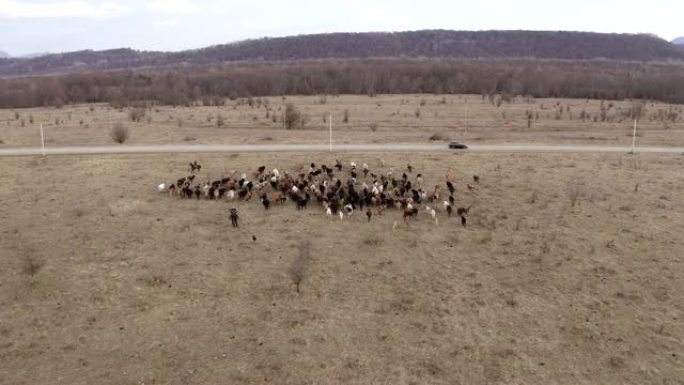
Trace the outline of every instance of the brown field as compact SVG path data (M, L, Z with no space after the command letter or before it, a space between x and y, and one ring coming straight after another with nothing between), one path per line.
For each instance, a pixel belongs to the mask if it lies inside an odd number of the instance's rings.
M437 227L423 211L416 222L391 230L400 213L391 210L367 223L361 214L344 221L328 220L316 204L298 213L290 202L265 213L258 201L236 204L241 213L241 229L230 228L226 202L182 200L157 193L156 185L185 175L188 162L196 158L203 165L202 178L217 177L232 169L250 171L262 164L292 170L300 163L333 163L333 158L366 163L379 172L380 158L372 154L170 155L29 157L1 159L0 298L0 384L524 384L684 384L684 263L684 155L477 155L385 154L383 159L399 173L409 159L429 184L441 183L449 170L456 178L458 203L473 206L467 229L441 211ZM195 114L196 123L205 109L162 109L153 120L156 130L135 126L133 143L175 141L193 131L160 123L170 114ZM298 294L289 272L303 240L311 241L311 258ZM71 144L101 143L78 133L105 132L92 121L89 129L61 128ZM209 141L225 131L230 139L234 129L195 128L198 141ZM623 141L625 127L603 128L596 133ZM475 173L482 179L474 192L465 188ZM67 110L43 110L40 114L64 115ZM290 132L263 128L263 136ZM20 141L14 127L6 139ZM327 99L337 109L345 99ZM394 135L383 122L381 135ZM85 115L88 107L77 107L74 114ZM103 108L98 105L96 116L101 120ZM529 135L517 130L512 137Z
M109 134L111 124L122 123L131 129L130 144L187 144L286 143L328 143L328 115L333 114L334 141L343 143L427 142L433 134L439 134L445 139L464 140L470 143L521 143L631 145L633 122L630 116L634 104L630 101L603 101L579 99L539 99L516 97L509 100L491 99L477 95L381 95L374 97L345 95L341 96L299 96L254 98L250 107L248 99L229 100L223 107L182 107L154 106L145 110L140 122L134 123L130 118L133 108L113 109L106 105L86 105L68 106L61 109L49 108L13 110L0 110L0 147L40 146L39 123L44 123L47 146L72 146L113 144ZM656 146L684 145L684 106L647 102L643 106L638 133L638 144ZM304 129L285 130L282 123L283 105L291 102L308 117ZM343 123L344 109L349 111L349 123ZM219 114L225 123L221 128L216 125ZM466 104L468 112L466 133ZM528 113L531 118L528 128Z

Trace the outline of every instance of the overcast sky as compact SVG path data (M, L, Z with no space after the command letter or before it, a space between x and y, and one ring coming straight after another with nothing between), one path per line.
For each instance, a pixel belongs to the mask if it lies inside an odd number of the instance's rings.
M565 2L533 0L471 0L467 1L395 0L315 0L311 1L281 0L132 0L110 1L84 0L0 0L0 50L15 56L38 52L62 52L85 49L105 49L123 47L145 50L180 50L261 37L344 31L396 31L426 29L482 30L493 29L562 30L632 33L653 33L669 41L684 34L683 0L618 1L576 0Z

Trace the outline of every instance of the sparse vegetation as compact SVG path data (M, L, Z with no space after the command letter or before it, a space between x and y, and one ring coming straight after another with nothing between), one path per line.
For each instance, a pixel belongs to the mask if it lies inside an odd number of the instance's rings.
M572 208L574 208L578 202L579 197L580 198L582 191L580 184L576 180L567 183L567 187L566 192Z
M142 122L145 117L146 113L146 108L142 107L137 107L132 109L131 109L129 113L129 119L133 122L138 123Z
M24 254L23 259L23 271L27 276L33 277L41 270L44 265L44 262L36 257L31 250L27 250Z
M301 285L305 279L310 261L311 245L310 241L302 241L297 247L297 254L294 259L290 268L290 272L292 280L296 287L296 292L299 293Z
M619 154L465 154L453 159L445 153L345 153L161 155L77 157L3 157L0 170L12 188L0 189L4 217L0 246L6 266L0 270L0 301L12 306L2 316L0 334L9 358L2 361L3 378L9 383L43 384L58 375L62 383L222 383L300 383L333 376L334 383L504 383L510 380L542 384L557 380L558 363L570 356L583 373L562 377L570 383L587 378L610 383L677 383L681 367L677 323L672 317L683 288L684 265L674 263L684 246L684 226L676 210L684 204L679 188L684 156L639 153L643 167L631 168L633 157ZM267 213L259 199L233 201L188 200L155 191L157 183L172 183L197 156L203 167L194 183L202 184L234 171L252 174L259 165L294 173L311 162L332 166L338 157L345 168L336 174L348 179L350 161L370 165L371 172L383 175L392 167L398 180L411 162L410 181L423 172L422 189L428 193L450 172L456 185L456 206L473 206L465 228L456 214L449 218L440 201L448 199L446 189L438 201L424 204L438 209L439 225L431 223L424 206L411 226L403 225L400 210L389 209L368 219L357 209L351 217L328 219L316 201L303 210L273 205ZM579 209L568 211L567 180L585 183ZM293 268L303 238L312 240L306 269ZM244 226L231 232L225 214L230 204L238 207ZM255 140L305 133L272 129L254 132ZM38 269L27 269L22 245L34 245ZM159 371L140 371L175 360L182 364ZM165 124L178 139L193 131L178 132L172 119ZM353 135L368 135L369 119L353 131ZM288 97L296 105L312 97ZM83 207L85 215L72 215L72 207ZM518 127L524 127L523 108L518 112ZM540 192L536 204L527 203L533 192ZM527 314L544 317L543 322L531 322ZM195 109L194 123L207 124ZM36 119L55 119L33 110ZM608 363L612 356L623 358L616 366ZM649 361L651 370L641 371L641 362ZM614 169L619 159L624 159L621 173ZM431 136L424 130L408 138ZM596 311L608 305L617 311ZM34 189L36 179L45 189ZM549 335L549 339L524 337Z
M305 124L304 119L300 111L295 107L293 103L287 103L286 106L284 115L285 123L285 128L289 130L296 129L303 129Z
M446 136L444 134L438 133L433 133L429 138L430 141L439 141L448 140Z
M123 144L129 139L130 135L129 131L127 127L120 123L116 123L112 128L110 132L110 136L112 140L116 143Z

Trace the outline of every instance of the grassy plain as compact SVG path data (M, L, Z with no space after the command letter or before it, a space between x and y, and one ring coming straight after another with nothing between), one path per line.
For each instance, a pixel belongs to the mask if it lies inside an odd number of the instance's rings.
M326 154L234 154L29 157L3 158L0 164L0 203L0 384L429 384L681 384L684 377L684 237L684 155L536 154L532 155ZM416 223L391 229L401 215L391 210L369 222L361 214L344 221L327 219L318 205L297 213L291 203L265 213L259 202L235 203L241 214L240 230L230 228L227 202L181 200L156 192L156 185L185 175L188 162L197 159L203 166L201 178L215 178L233 169L250 171L261 165L292 170L299 164L355 160L381 172L380 157L398 173L410 161L425 177L425 184L441 183L447 171L456 176L458 204L473 206L468 228L441 212L436 227L422 211ZM160 123L151 128L135 127L133 143L176 140L191 131ZM311 259L299 294L289 273L301 241L311 241ZM92 137L75 133L99 130L93 122L89 129L64 128L70 144L92 143ZM209 127L196 131L197 141L207 141L225 131ZM159 115L196 113L205 109L162 109ZM624 138L624 126L592 134ZM473 192L464 187L475 173L482 179ZM282 131L260 128L266 137ZM383 123L381 135L395 135ZM78 115L87 116L88 107L78 107ZM358 135L375 136L364 128ZM42 113L64 114L65 110Z
M335 142L347 143L428 142L431 135L438 134L446 139L464 140L470 143L520 143L630 145L633 125L632 108L641 102L574 99L540 99L516 97L506 101L498 97L491 98L477 95L379 95L375 97L344 95L340 96L300 96L253 98L251 107L248 99L228 100L226 106L188 107L154 106L147 109L138 123L130 120L133 108L114 109L105 104L67 106L61 109L49 108L0 110L0 138L2 147L34 147L40 145L39 123L44 124L47 146L111 145L110 125L123 124L130 128L131 136L128 144L186 144L287 143L326 143L328 139L328 115L332 115ZM684 106L645 102L641 108L637 144L657 146L684 145ZM305 129L285 130L282 123L285 103L293 103L306 117ZM348 122L344 123L345 110L348 111ZM220 115L223 126L217 125Z

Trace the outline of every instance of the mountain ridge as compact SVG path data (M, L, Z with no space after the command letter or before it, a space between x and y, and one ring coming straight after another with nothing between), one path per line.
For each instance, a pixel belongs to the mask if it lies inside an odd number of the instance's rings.
M13 58L0 60L0 75L25 75L72 72L83 70L106 70L185 65L208 65L250 61L286 61L311 60L389 58L424 58L431 59L454 58L528 58L573 60L662 61L684 61L684 49L650 34L616 34L564 31L525 31L521 30L503 31L496 30L485 31L421 30L419 31L390 32L330 33L252 39L177 52L139 51L128 48L119 48L100 51L86 50L47 55L34 58Z

